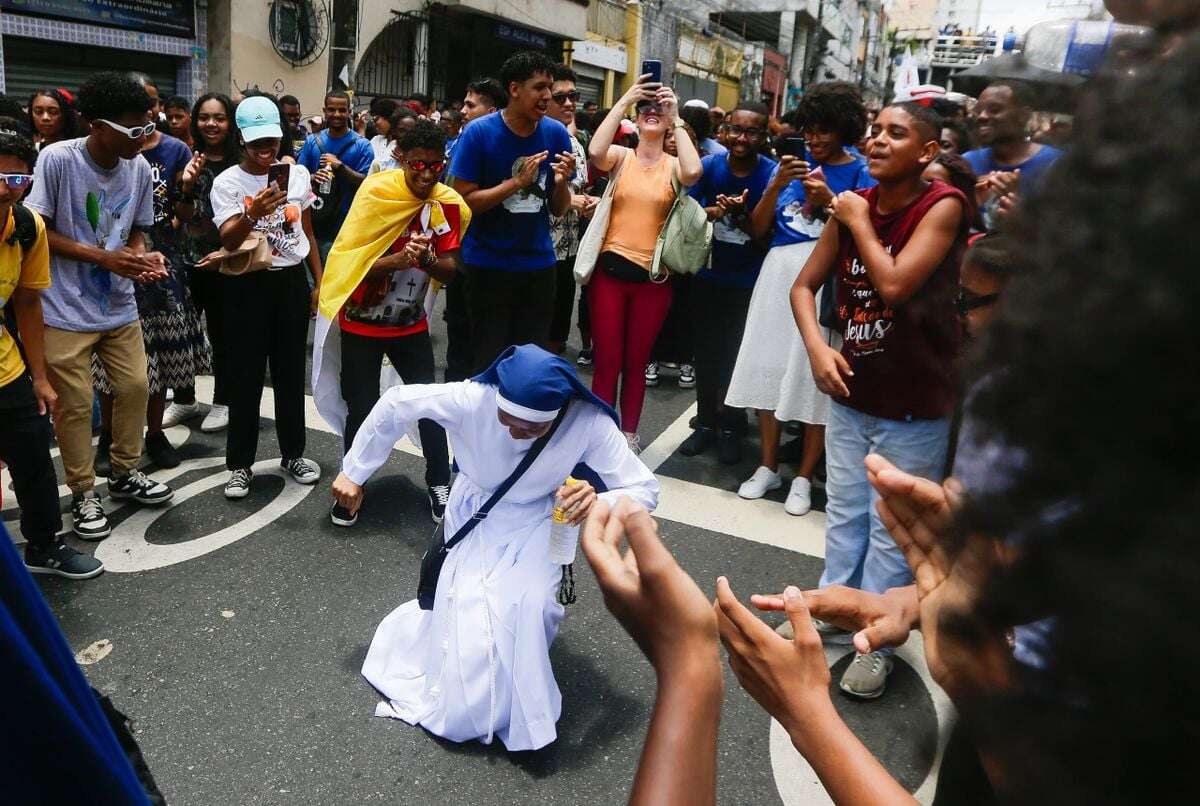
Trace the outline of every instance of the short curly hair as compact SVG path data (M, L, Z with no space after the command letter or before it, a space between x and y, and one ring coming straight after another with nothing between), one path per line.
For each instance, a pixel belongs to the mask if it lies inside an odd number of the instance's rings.
M416 125L411 129L404 131L397 141L397 146L401 152L419 148L444 153L447 138L445 132L435 123L427 119L418 119Z
M28 170L32 171L36 163L37 153L30 139L19 132L7 129L0 132L0 156L11 156L23 161L27 166Z
M83 117L90 121L101 119L114 119L126 116L144 114L152 108L153 101L140 81L131 74L111 71L95 73L81 86L78 96L78 108Z
M547 55L539 51L520 51L507 58L500 67L499 79L507 99L510 85L512 82L523 83L539 73L553 78L556 63Z
M804 127L814 126L835 134L843 146L856 144L864 135L867 125L867 113L859 88L849 82L825 82L814 85L802 98L798 108L798 116Z

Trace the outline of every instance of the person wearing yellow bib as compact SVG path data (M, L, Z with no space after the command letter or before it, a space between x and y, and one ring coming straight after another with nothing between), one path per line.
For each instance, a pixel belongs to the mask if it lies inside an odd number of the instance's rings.
M382 360L385 354L405 384L435 383L434 356L427 320L434 283L454 283L460 260L460 242L472 215L460 195L438 181L445 166L445 133L431 121L420 120L396 141L400 167L372 175L362 184L329 257L320 296L320 315L314 347L313 376L314 399L322 416L343 435L346 452L380 395ZM426 484L433 520L440 523L450 493L450 464L445 430L431 419L421 419L417 428L426 463ZM330 518L338 526L353 526L358 515L335 505Z

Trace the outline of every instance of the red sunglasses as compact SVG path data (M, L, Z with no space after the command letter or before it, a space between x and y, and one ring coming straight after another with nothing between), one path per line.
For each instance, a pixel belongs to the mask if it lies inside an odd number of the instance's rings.
M406 163L406 166L419 173L428 169L436 173L441 173L445 167L446 161L429 162L418 160L413 160Z

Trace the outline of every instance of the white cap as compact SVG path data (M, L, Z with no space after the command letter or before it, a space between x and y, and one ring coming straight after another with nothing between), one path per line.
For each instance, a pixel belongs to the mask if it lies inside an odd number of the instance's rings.
M706 101L697 98L689 100L684 104L684 108L690 108L694 107L706 110L710 108Z

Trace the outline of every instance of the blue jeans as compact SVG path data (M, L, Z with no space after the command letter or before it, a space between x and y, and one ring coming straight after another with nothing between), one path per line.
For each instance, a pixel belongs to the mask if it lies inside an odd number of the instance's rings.
M833 402L826 430L827 496L826 518L827 522L825 568L819 583L821 587L840 584L876 593L912 583L913 577L904 556L881 522L875 506L880 497L868 482L864 460L869 453L877 453L908 473L938 481L942 480L947 450L950 419L899 421L870 416Z

